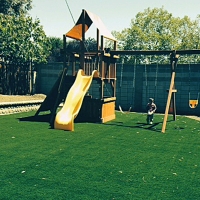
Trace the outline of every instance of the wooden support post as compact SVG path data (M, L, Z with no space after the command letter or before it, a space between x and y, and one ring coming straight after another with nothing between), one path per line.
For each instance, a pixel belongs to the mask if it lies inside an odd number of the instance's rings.
M100 91L101 89L101 99L105 98L104 97L104 79L102 79L101 82Z
M177 52L176 51L172 51L174 52L172 53L170 58L171 62L171 71L172 73L176 71L177 64L179 55L175 53ZM176 90L175 88L175 84L174 82L172 93L172 101L173 117L174 122L176 119L176 103L175 94Z
M100 37L99 29L97 27L97 36L96 34L97 39L97 43L96 46L97 44L96 49L97 51L95 65L95 70L96 68L98 72L99 71L100 73L99 60L99 53L98 53L100 49L100 43L99 45L100 40L99 36Z
M76 74L76 59L74 54L73 53L72 64L72 76L75 76Z
M170 104L171 100L172 92L174 86L175 72L172 72L171 82L170 84L170 88L169 90L167 102L165 112L163 123L162 128L162 133L165 133L166 126L168 115Z
M104 38L101 34L101 43L100 41L101 45L101 51L104 51Z
M103 58L104 56L104 38L105 37L101 36L101 42L100 40L101 48L100 46L101 51L100 60L101 77L101 82L102 80L101 87L101 99L105 98L104 97L104 86L105 72L105 63Z
M97 41L96 46L97 44L96 49L98 52L99 50L99 37L100 35L98 27L97 29L97 34L96 32Z
M163 123L162 129L162 133L165 133L166 125L169 111L171 100L172 97L173 99L172 98L173 113L173 117L175 121L176 119L176 110L175 97L175 93L176 91L174 81L175 83L175 73L178 60L179 55L175 53L177 52L175 51L173 51L170 56L171 70L171 79L170 88L169 90L167 102L165 112Z
M67 36L63 35L63 68L64 70L67 66L66 61L66 37Z
M81 50L80 61L80 65L81 69L84 69L84 65L85 61L84 62L85 58L85 10L82 10L82 40L80 42Z
M114 41L114 50L118 49L117 48L117 43L118 42Z

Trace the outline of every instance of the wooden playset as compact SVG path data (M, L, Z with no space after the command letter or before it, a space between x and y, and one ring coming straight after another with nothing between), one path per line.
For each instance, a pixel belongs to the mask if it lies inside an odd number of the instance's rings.
M115 119L115 112L116 90L116 63L118 56L109 53L110 49L104 47L106 39L112 42L113 50L116 50L117 46L117 43L115 39L103 24L100 18L92 13L82 9L82 12L76 24L70 31L63 35L63 52L64 58L63 67L63 71L50 92L47 96L43 103L36 113L36 117L41 111L46 111L50 110L51 112L50 122L53 128L53 124L58 106L64 101L69 90L75 81L78 70L82 69L86 75L90 76L94 70L97 70L99 75L98 77L94 77L93 80L96 81L99 86L99 98L93 98L89 93L85 96L79 113L76 118L77 121L99 122L104 123L111 120ZM85 34L93 22L97 28L97 40L96 51L92 52L88 52L86 47L85 40ZM80 41L80 52L73 52L67 53L66 48L66 41L67 37ZM105 89L108 84L111 89L111 92L105 94Z

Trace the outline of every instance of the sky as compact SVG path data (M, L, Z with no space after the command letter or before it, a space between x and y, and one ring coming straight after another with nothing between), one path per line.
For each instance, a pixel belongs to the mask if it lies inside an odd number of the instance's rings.
M131 23L131 19L134 19L138 12L142 12L149 7L150 9L157 8L162 8L162 7L170 13L172 13L174 17L178 17L182 18L187 15L191 20L195 20L198 14L200 14L200 5L199 0L137 0L33 0L32 2L33 8L29 13L33 19L40 18L40 24L42 25L45 32L48 37L57 37L62 38L64 34L68 32L74 25L74 21L77 21L83 9L91 12L99 16L109 31L121 31L126 28L129 28ZM86 38L91 37L96 39L96 28L93 24L86 34Z

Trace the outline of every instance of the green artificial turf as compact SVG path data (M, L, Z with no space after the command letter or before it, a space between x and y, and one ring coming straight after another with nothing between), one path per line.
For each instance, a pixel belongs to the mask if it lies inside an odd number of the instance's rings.
M172 121L172 116L169 115L166 132L161 134L163 115L155 115L154 125L145 125L146 114L134 113L123 114L117 111L115 120L104 124L92 123L76 123L74 132L51 129L47 122L39 122L28 119L36 113L30 112L28 113L15 114L7 116L0 116L0 196L0 200L82 200L155 200L197 200L200 196L200 158L199 154L200 150L199 140L200 136L200 126L199 122L182 116L178 116L176 121Z

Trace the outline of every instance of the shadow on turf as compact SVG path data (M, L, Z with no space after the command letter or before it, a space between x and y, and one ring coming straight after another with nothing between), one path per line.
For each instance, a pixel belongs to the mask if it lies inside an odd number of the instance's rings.
M51 115L49 114L44 114L44 115L30 116L21 118L17 118L20 120L18 121L23 121L38 122L49 122L50 120Z
M124 125L123 122L112 122L114 123L104 124L105 125L118 126L130 128L139 128L149 130L156 132L161 132L161 129L160 128L156 128L156 126L163 123L164 122L158 122L151 125L150 125L146 123L136 123L137 125L132 126ZM167 122L173 121L174 120L171 120Z

